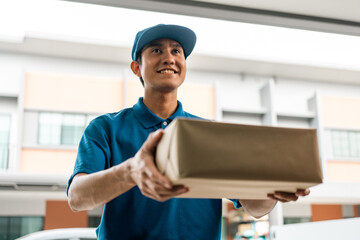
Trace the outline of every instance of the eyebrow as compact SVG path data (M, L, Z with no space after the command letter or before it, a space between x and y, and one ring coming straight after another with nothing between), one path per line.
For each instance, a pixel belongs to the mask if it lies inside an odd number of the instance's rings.
M150 47L161 47L164 45L160 43L155 41L155 42L150 43L144 47L144 49ZM169 45L172 47L180 47L182 46L178 43L173 43Z

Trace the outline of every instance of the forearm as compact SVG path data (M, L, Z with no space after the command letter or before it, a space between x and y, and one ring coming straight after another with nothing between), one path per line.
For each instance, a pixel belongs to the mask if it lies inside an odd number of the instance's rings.
M269 213L275 206L277 202L278 201L270 199L268 200L239 200L241 204L245 211L249 213L251 215L256 218L259 218Z
M130 189L135 186L135 184L130 177L129 162L125 161L123 163L106 170L91 174L84 174L80 173L75 176L70 186L68 194L68 200L70 208L74 211L90 210L106 203Z

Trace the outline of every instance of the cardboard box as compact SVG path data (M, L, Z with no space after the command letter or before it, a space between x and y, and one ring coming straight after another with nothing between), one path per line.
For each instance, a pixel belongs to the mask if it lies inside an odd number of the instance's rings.
M175 119L166 129L156 151L156 163L159 170L175 184L183 184L190 188L189 192L180 196L187 198L228 198L251 199L267 199L267 193L272 193L276 190L290 192L294 192L299 188L307 188L322 183L322 173L319 155L316 129L301 129L233 124L189 119Z

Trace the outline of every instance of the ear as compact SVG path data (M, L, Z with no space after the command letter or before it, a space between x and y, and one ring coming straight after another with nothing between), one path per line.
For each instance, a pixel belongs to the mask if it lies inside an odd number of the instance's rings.
M138 76L138 77L142 77L140 70L140 66L138 62L136 61L132 61L130 66L134 74Z

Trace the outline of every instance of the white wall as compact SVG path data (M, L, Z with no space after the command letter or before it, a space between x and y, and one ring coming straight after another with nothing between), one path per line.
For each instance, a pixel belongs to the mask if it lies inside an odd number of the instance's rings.
M308 108L306 100L314 96L315 91L317 91L323 95L334 95L347 96L360 97L360 85L322 82L303 80L290 79L278 78L275 82L275 92L274 97L276 110L282 112L307 112Z
M5 93L9 95L15 95L15 96L19 94L21 88L20 87L21 79L23 78L23 74L22 63L21 65L19 59L12 57L10 57L14 55L5 54L1 53L0 56L0 94L4 94Z
M2 97L0 94L0 114L2 114L10 116L10 126L9 147L9 169L12 170L16 167L16 162L18 154L17 150L19 146L18 137L19 129L18 102L18 98L16 97Z
M311 205L309 204L288 203L287 203L286 204L282 204L283 212L283 216L286 217L308 217L310 218L312 214L311 207Z
M0 216L44 216L45 214L45 208L46 202L45 200L33 199L22 199L20 198L16 199L0 198Z
M6 84L14 85L11 89L18 88L23 80L26 72L51 72L63 74L87 76L113 78L111 77L119 78L119 77L123 78L131 76L130 68L128 68L126 64L91 61L72 59L49 57L43 56L19 54L5 53L1 53L0 58L0 66L6 66L9 70L5 70L1 67L0 72L0 76Z
M25 146L35 146L37 145L38 135L38 121L39 115L37 112L29 111L25 111L23 117L24 115L24 124L22 136L22 145Z

